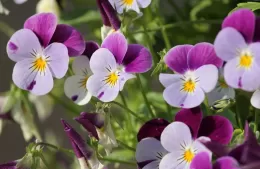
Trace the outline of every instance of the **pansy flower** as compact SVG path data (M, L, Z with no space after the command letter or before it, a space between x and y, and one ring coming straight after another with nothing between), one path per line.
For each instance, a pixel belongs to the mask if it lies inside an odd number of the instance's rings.
M27 168L23 167L17 167L17 161L11 161L13 162L9 162L4 164L0 164L0 169L29 169L26 167Z
M110 2L117 11L117 12L121 14L125 11L124 10L128 11L129 10L133 10L137 12L138 13L140 13L140 9L138 8L144 8L148 7L151 3L151 0L109 0Z
M90 68L94 75L90 76L87 82L87 88L91 94L99 99L104 102L109 102L114 100L117 96L119 92L123 90L123 87L126 81L135 77L134 73L143 73L147 71L151 68L152 64L152 57L150 53L146 48L141 45L137 44L127 44L127 41L123 34L117 32L109 35L104 41L99 49L93 54L90 60Z
M196 107L202 103L205 97L205 93L212 91L215 87L218 79L218 71L217 67L221 67L223 63L221 59L216 56L213 45L206 43L199 43L194 46L190 45L180 45L172 48L166 55L164 59L166 64L169 68L178 74L168 74L160 73L159 79L162 84L166 88L163 93L163 96L167 103L175 107L190 108Z
M259 22L259 18L256 18L254 14L251 10L247 9L240 9L227 16L224 20L222 24L222 30L218 34L215 40L214 45L217 56L223 60L227 62L224 67L224 78L228 85L234 88L238 88L242 89L246 91L254 91L259 87L260 83L259 75L260 71L260 53L259 55L260 43L259 44L260 37L258 31L260 25Z
M21 29L14 33L7 45L7 52L10 59L17 62L14 68L12 77L15 84L22 89L27 90L36 95L44 95L51 91L53 87L53 77L60 79L60 78L64 77L68 69L69 60L69 56L78 55L84 52L85 46L81 36L74 28L66 25L57 25L57 20L56 16L50 13L41 13L33 16L27 19L24 25L24 29Z
M86 43L86 48L84 52L81 56L76 57L72 64L72 68L74 75L67 78L64 84L64 89L66 96L79 105L83 105L87 104L90 100L92 96L90 92L88 92L87 87L87 82L88 78L92 75L92 71L90 70L89 59L92 55L99 47L97 43L90 41Z

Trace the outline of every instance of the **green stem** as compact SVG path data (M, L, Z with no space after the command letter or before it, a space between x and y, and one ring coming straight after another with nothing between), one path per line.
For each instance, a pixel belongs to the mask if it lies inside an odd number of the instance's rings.
M128 112L127 115L127 119L129 120L126 120L127 127L130 132L131 132L132 128L132 123L131 116ZM123 103L123 105L127 108L128 108L126 100L124 95L121 91L119 94Z
M135 148L133 148L127 145L119 140L116 141L120 144L118 145L121 146L123 148L125 148L131 151L136 152Z
M158 31L164 29L174 28L177 27L185 25L188 25L202 23L215 24L219 24L223 21L219 19L214 19L216 20L205 20L189 21L182 21L171 24L162 25L162 26L151 29L137 30L139 31L132 32L132 34L143 33L153 32Z
M59 147L48 143L43 142L39 142L38 144L37 142L37 146L44 146L54 149L58 151L64 152L69 154L73 154L74 156L74 152L71 150Z
M134 112L128 108L121 104L115 101L110 102L112 103L119 106L120 107L126 110L127 111L137 119L142 122L143 122L147 121L145 120L140 117Z
M161 29L161 31L166 47L168 52L169 49L170 51L171 46L170 41L167 34L165 29Z
M258 126L259 124L258 125L259 121L259 116L260 110L259 109L255 109L255 132L258 131Z
M122 92L119 93L122 101L125 107L128 107L127 104L126 100Z
M166 104L169 117L169 118L173 118L171 112L171 107L166 101L165 104Z
M154 118L155 116L153 113L152 108L151 110L151 106L148 100L145 92L141 81L140 75L137 74L136 77L137 75L137 80L139 84L141 91L142 94L146 105L151 116L152 117Z
M14 34L15 30L7 24L5 22L1 21L0 22L0 31L2 32L9 37L10 37Z
M135 167L136 163L137 162L131 161L127 161L118 159L114 159L106 157L102 157L102 159L100 156L99 160L106 161L114 163L121 163L130 165L134 165Z
M45 158L41 153L40 156L40 157L42 161L43 162L47 169L51 169L51 168L48 164L47 160Z

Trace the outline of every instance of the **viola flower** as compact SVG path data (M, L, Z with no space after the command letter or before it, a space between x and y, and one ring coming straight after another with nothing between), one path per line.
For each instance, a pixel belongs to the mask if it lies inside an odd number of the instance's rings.
M60 78L64 77L68 69L69 59L69 55L81 54L85 48L85 46L81 47L81 35L71 27L66 25L57 25L57 18L52 13L41 13L28 18L24 25L24 29L21 29L14 33L7 45L7 52L10 59L17 62L14 68L12 77L14 82L19 88L30 91L32 94L39 95L44 95L51 91L53 87L53 77L60 79Z
M70 141L76 156L77 156L79 163L82 169L87 169L90 164L91 168L92 169L102 169L103 167L103 165L101 164L97 158L96 153L89 147L85 144L85 142L82 138L67 122L63 120L61 120L62 123L64 127L64 131L65 131Z
M254 91L259 87L260 83L260 79L258 78L260 71L260 56L259 51L260 47L260 43L258 42L260 39L259 33L255 30L259 29L259 19L255 17L254 13L248 9L241 9L234 12L225 18L222 24L222 29L217 36L214 43L215 50L218 57L227 62L224 68L224 78L228 85L234 88L238 88L242 89L246 91Z
M89 65L89 59L94 51L98 49L100 47L94 42L86 42L86 49L82 56L80 56L76 57L72 64L72 70L76 74L67 78L64 84L64 87L65 95L77 104L79 105L83 105L87 104L90 100L92 96L90 92L88 92L87 87L87 83L88 79L92 74L92 72Z
M224 79L224 72L222 67L219 71L219 78L215 89L207 94L208 103L211 107L215 101L223 99L234 99L235 97L235 90L227 85Z
M162 73L159 75L159 79L162 84L166 88L163 93L163 96L167 103L174 107L191 108L195 107L201 104L205 97L205 93L208 93L214 89L216 85L218 78L218 71L217 67L221 67L223 63L215 54L213 45L206 43L199 43L194 46L190 45L180 45L173 48L167 53L164 59L165 62L170 69L178 73L179 74L168 74Z
M123 90L123 87L126 81L135 77L132 73L143 73L147 71L151 68L152 64L152 57L150 53L146 48L141 45L137 44L133 44L127 45L127 41L122 33L113 33L108 36L104 41L101 46L92 56L90 60L90 68L94 75L90 76L87 82L87 89L91 94L99 99L104 102L109 102L114 100L117 96L119 92Z
M118 146L112 129L110 120L110 116L109 114L101 113L90 113L82 112L79 117L78 117L74 119L78 122L86 129L90 136L94 137L95 139L99 141L100 144L104 147L107 154L111 153L111 152L113 148Z
M0 169L29 169L27 168L23 168L25 167L20 168L22 167L17 167L17 162L15 161L11 162L9 162L4 164L0 164Z
M133 10L137 12L138 13L140 13L140 9L138 8L144 8L148 7L151 3L151 0L109 0L109 1L112 5L117 11L118 13L122 14L124 10L129 11L129 10Z

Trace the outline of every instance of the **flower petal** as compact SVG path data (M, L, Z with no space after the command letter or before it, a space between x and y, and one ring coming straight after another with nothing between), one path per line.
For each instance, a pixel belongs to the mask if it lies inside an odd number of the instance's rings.
M251 98L251 102L252 106L254 106L256 108L260 109L260 90L256 90L253 94Z
M117 15L117 13L109 2L106 0L105 1L103 0L101 3L101 4L103 8L103 10L107 16L109 20L109 22L113 28L113 29L117 31L119 28L120 30L121 24L121 22ZM107 24L106 26L111 26ZM104 22L104 19L103 20Z
M137 0L138 5L142 8L146 8L147 7L151 4L151 0Z
M223 61L218 57L217 56L214 50L214 46L212 44L203 42L205 43L199 43L197 44L189 51L187 60L189 68L189 69L194 70L195 70L204 65L210 64L214 65L219 68L222 67L223 63Z
M158 139L156 140L160 140L161 134L165 128L165 127L169 125L169 122L167 120L160 118L156 118L158 119L153 119L145 123L140 129L137 135L137 139L139 143L142 139L149 137L152 137Z
M237 68L238 62L238 58L235 58L231 60L226 63L224 69L224 77L226 82L230 87L234 88L238 88L242 87L241 80L241 76L244 74L244 70L242 69Z
M40 43L37 37L31 30L27 29L21 29L14 33L10 39L7 44L7 53L10 59L16 62L20 61L27 58L33 58L32 54L30 54L34 51L42 51Z
M189 164L184 161L180 160L180 157L181 159L183 155L183 151L177 150L178 151L174 151L164 156L161 161L159 165L159 169L189 169Z
M212 169L211 159L209 155L207 155L209 154L205 152L201 152L197 154L192 161L191 164L190 168L193 169Z
M90 59L94 52L99 49L99 46L96 42L92 41L89 41L85 42L85 50L82 55L84 55L88 57Z
M238 162L233 158L231 157L226 156L228 157L223 157L216 160L215 164L213 165L213 169L240 169Z
M166 151L158 140L154 138L146 138L142 140L137 144L136 153L136 158L137 162L142 162L150 160L157 160L159 154L164 154L168 152Z
M55 31L57 24L57 18L54 14L50 13L39 13L41 14L36 14L27 19L24 24L24 28L30 29L31 30L37 35L40 40L41 44L45 47L48 46L49 43Z
M88 58L89 57L87 57L83 55L84 56L80 56L76 57L72 64L72 69L75 74L78 75L84 76L84 77L92 75L92 72L90 68L90 62Z
M79 105L83 105L87 104L90 100L92 96L90 93L90 92L87 91L86 86L82 86L81 81L82 83L82 79L84 80L85 77L83 76L75 75L66 79L65 83L64 84L64 89L65 95L69 98L74 102Z
M260 52L259 54L260 50L259 47L260 49L260 42L255 42L257 43L251 43L248 47L248 48L252 54L254 58L254 60L257 64L259 67L260 63Z
M53 79L52 74L47 66L44 73L41 73L35 70L32 70L32 67L31 67L34 60L32 59L25 59L16 63L14 68L12 77L14 82L18 87L22 89L27 90L36 95L44 95L51 91L51 90L53 87Z
M175 121L183 122L184 123L190 128L192 135L193 138L197 138L197 136L202 119L203 115L202 111L201 111L200 107L194 107L196 108L188 109L182 109L177 113L175 117Z
M252 42L255 30L255 16L253 12L251 10L247 9L239 9L226 17L223 22L222 24L222 28L231 27L235 29L241 33L244 37L247 42Z
M191 45L180 45L176 46L171 49L168 52L164 58L164 60L167 65L172 70L182 74L183 73L188 69L187 59L188 55L188 52L194 47Z
M108 73L108 70L106 69L112 70L116 69L117 65L115 58L111 52L107 49L103 48L101 48L94 52L90 60L90 67L93 73Z
M99 99L104 102L109 102L115 100L119 93L120 89L119 83L116 83L115 86L112 87L107 84L106 84L104 80L106 75L97 75L95 74L91 76L90 77L87 82L87 88L88 90L91 94Z
M57 27L51 40L52 44L54 42L58 42L63 44L67 47L69 56L78 56L82 54L84 52L85 48L85 42L83 37L80 33L79 31L78 31L74 28L68 25L62 24L58 24Z
M260 40L260 32L258 31L260 28L260 17L256 17L255 24L255 29L253 41L255 42L259 42Z
M219 32L215 40L214 45L215 51L218 57L225 61L227 61L231 60L236 57L238 57L238 50L245 49L247 48L247 45L243 37L238 31L233 28L225 28Z
M212 116L208 116L206 117L202 120L198 135L199 136L204 136L208 137L213 141L223 144L229 144L232 138L233 130L232 124L229 120L224 117L216 115Z
M217 83L218 79L218 70L216 66L212 65L206 65L199 67L195 72L196 76L198 76L199 80L199 85L203 90L206 94L207 93L213 90L215 87Z
M230 151L229 147L226 145L221 144L217 142L207 141L209 142L203 142L203 143L207 148L208 149L215 155L218 157L220 157L228 155L228 154Z
M142 73L146 72L151 69L152 65L152 56L148 49L138 44L129 44L128 47L127 52L124 58L123 63L125 66L125 71L131 73Z
M125 37L122 33L116 32L115 32L106 37L103 42L101 46L103 48L105 48L109 50L114 56L115 57L118 64L121 64L126 54L127 50L128 47L126 38Z
M182 75L174 74L172 74L160 73L159 78L159 80L164 87L167 87L174 83L179 82L182 77Z
M134 75L129 73L121 72L120 75L119 81L119 85L120 91L122 91L125 84L127 80L137 77Z
M64 77L68 70L69 60L68 52L66 46L60 43L53 43L48 46L48 47L43 50L43 54L46 56L48 56L50 61L49 62L49 67L54 77L60 79Z
M142 169L154 169L158 168L160 161L158 160L154 161L153 161L144 166Z
M204 152L207 153L210 158L212 157L212 152L201 142L204 140L210 140L210 139L205 137L203 138L199 138L195 140L192 144L193 149L197 150L196 151L196 153Z
M189 128L185 123L179 122L173 122L167 126L164 130L161 135L161 143L166 150L170 152L181 150L181 145L182 145L184 141L186 145L188 145L192 142L192 138L191 133Z

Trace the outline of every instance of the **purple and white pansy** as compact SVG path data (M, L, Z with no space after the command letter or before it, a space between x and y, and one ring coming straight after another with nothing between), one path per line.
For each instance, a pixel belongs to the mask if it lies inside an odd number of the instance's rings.
M121 14L125 11L124 10L128 11L129 10L133 10L137 12L138 13L140 13L140 8L144 8L148 7L151 3L151 0L109 0L109 1L117 11L117 12Z
M103 42L100 49L94 52L90 60L90 68L93 73L89 78L87 82L87 88L91 94L99 99L104 102L109 102L114 100L123 88L126 81L135 77L134 73L143 73L147 71L151 68L152 64L152 57L150 53L146 48L141 45L137 44L127 44L127 41L123 34L115 32L109 35Z
M169 68L178 74L170 74L160 73L159 79L163 86L166 88L163 93L163 96L167 103L174 107L191 108L195 107L201 104L205 97L205 93L208 93L214 89L217 83L218 77L218 68L222 66L223 61L216 56L213 45L208 43L199 43L194 46L190 45L180 45L172 48L166 55L164 59L166 64Z
M24 28L19 30L13 34L7 45L7 53L10 59L17 62L14 68L12 77L15 84L22 89L27 90L36 95L42 95L46 94L52 90L54 84L53 77L60 79L60 78L64 77L68 69L69 60L69 56L80 55L84 51L85 47L83 39L80 34L72 27L65 25L57 25L57 20L56 16L50 13L42 13L34 15L25 21Z

